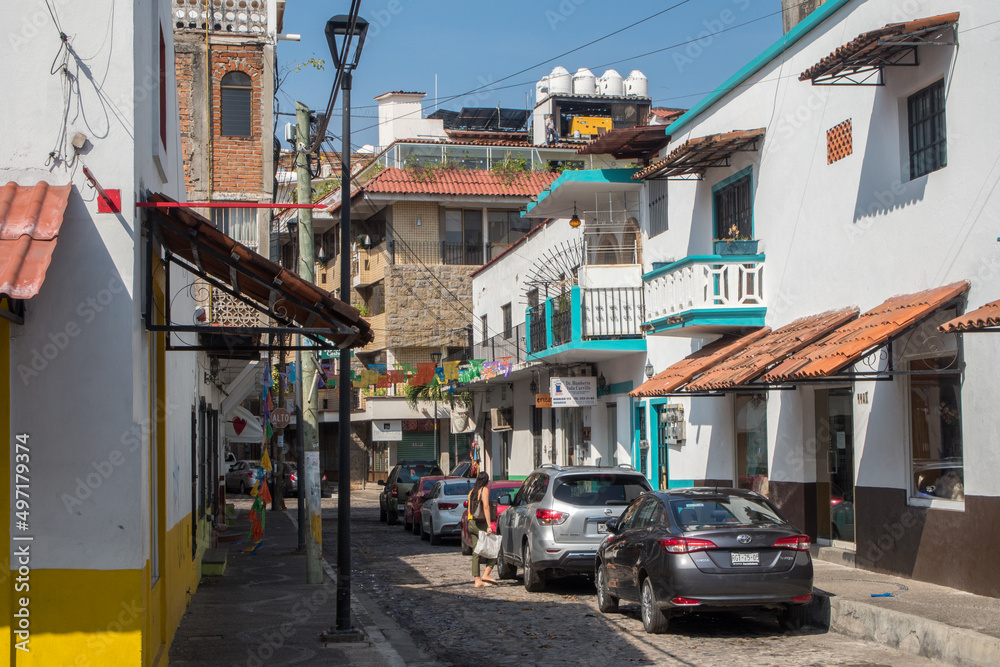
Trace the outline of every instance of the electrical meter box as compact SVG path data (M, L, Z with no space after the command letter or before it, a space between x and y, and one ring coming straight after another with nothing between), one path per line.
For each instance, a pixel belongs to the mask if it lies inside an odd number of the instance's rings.
M666 444L674 445L681 444L686 440L686 424L684 416L684 406L680 404L668 404L661 410L659 415L661 431Z

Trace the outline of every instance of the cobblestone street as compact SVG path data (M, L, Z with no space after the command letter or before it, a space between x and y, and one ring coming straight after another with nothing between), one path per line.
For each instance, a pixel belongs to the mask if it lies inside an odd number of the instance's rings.
M816 629L786 634L769 614L690 615L673 619L667 635L644 634L636 604L622 604L622 614L605 615L598 611L592 583L584 577L552 581L544 593L527 593L518 579L482 589L472 588L469 557L461 556L458 540L446 540L442 546L432 546L398 526L388 526L378 521L378 487L352 492L352 539L353 591L367 604L373 604L401 628L397 638L416 647L423 655L396 646L409 665L424 660L438 664L521 665L625 664L692 665L932 665L937 663ZM336 498L324 500L324 551L327 562L336 565Z

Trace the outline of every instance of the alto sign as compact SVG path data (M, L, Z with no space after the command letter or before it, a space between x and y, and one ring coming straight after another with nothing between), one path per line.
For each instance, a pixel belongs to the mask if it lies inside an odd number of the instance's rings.
M275 428L282 429L288 426L291 420L291 415L285 408L278 408L271 412L270 419L271 423Z
M583 407L596 405L597 389L597 379L593 377L551 377L550 384L551 407Z

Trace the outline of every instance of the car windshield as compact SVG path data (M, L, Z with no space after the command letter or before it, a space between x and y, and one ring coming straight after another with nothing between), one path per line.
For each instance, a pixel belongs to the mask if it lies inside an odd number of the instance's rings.
M626 506L650 488L646 479L638 476L611 473L607 474L591 474L575 475L557 479L552 496L557 500L579 506Z
M491 503L496 503L501 495L508 494L512 496L517 493L519 487L515 486L506 486L502 487L495 487L490 489L489 498Z
M436 479L422 478L420 484L420 491L425 493L430 491L433 487L439 480Z
M436 466L426 465L412 465L410 466L402 467L399 472L397 481L401 483L414 483L418 478L431 475L440 474L440 470Z
M473 479L465 481L444 484L443 495L453 496L458 495L467 495L471 489L474 483Z
M670 505L673 521L686 530L700 528L754 526L781 524L785 523L775 508L764 500L734 495L719 495L672 499Z

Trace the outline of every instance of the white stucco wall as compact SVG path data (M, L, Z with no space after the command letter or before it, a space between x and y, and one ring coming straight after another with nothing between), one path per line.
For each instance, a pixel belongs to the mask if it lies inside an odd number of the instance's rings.
M690 138L721 132L767 128L759 152L734 155L731 167L709 169L703 181L669 183L669 231L645 242L645 264L709 252L712 233L711 186L752 164L754 188L754 230L766 259L763 284L768 307L767 324L775 328L801 317L852 305L868 310L889 297L971 279L970 309L1000 297L999 207L993 202L998 172L995 152L983 147L1000 145L1000 129L983 110L1000 103L1000 76L992 65L1000 32L1000 7L989 3L910 0L904 3L853 1L676 134L662 155ZM798 81L797 75L857 35L892 22L927 17L960 10L958 46L919 47L920 66L887 68L884 87L844 86L824 87ZM871 405L855 407L855 446L859 485L905 488L909 481L905 378L894 382L870 383ZM984 470L996 470L996 425L981 416L1000 400L1000 389L989 377L997 364L997 346L990 334L965 335L966 372L962 400L967 494L1000 495L1000 479ZM911 181L907 170L906 97L940 79L945 78L948 165ZM802 414L804 390L771 393L767 424L772 446L778 450L814 433L814 424ZM849 118L853 125L853 154L828 166L825 131ZM815 480L815 461L793 462L780 451L772 451L772 478L799 482ZM681 357L664 351L675 343L660 336L649 339L650 358L673 362ZM722 424L732 419L719 408L707 420Z
M169 3L116 0L93 4L54 2L57 20L84 61L68 58L67 69L75 75L79 89L65 98L63 73L50 74L50 67L60 50L59 33L43 3L24 3L8 9L9 26L20 26L20 39L3 40L3 79L10 90L25 92L0 98L0 120L9 130L0 163L0 179L30 186L44 179L53 184L75 183L50 267L40 293L28 302L24 326L12 326L12 430L29 433L32 446L32 532L35 536L34 568L140 568L148 556L150 495L146 481L149 468L149 352L141 318L140 226L133 205L144 187L182 199L183 187L178 134ZM159 148L165 181L153 162L154 139L158 144L158 62L159 22L168 48L168 146ZM194 355L169 357L168 372L179 385L171 385L170 398L190 407ZM121 189L122 214L97 213L96 192L87 185L81 168L86 164L104 188ZM85 134L90 142L75 160L69 140L77 131ZM65 161L46 161L54 145L65 149ZM190 510L172 503L168 523ZM183 440L184 428L167 438L177 446ZM171 418L189 424L189 412L182 410ZM183 455L169 454L171 465L183 465Z

